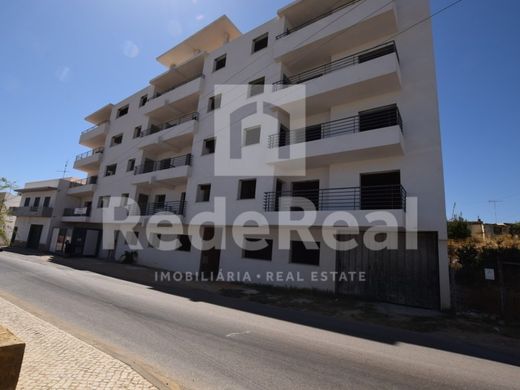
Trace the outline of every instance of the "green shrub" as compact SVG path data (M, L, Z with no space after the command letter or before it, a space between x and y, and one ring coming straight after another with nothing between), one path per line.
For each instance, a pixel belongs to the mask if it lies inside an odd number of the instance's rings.
M448 221L448 239L463 240L471 237L471 231L468 222L460 216Z

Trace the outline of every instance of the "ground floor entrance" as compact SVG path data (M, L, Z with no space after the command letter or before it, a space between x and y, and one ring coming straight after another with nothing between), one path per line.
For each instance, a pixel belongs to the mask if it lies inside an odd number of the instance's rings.
M30 227L26 244L27 248L34 249L39 249L40 239L41 241L41 236L43 228L43 225L33 224L31 224Z
M199 272L205 277L210 277L215 276L218 274L220 267L220 249L215 245L210 248L201 251L200 266ZM208 241L212 240L215 244L218 240L220 231L219 231L212 226L203 226L203 232L202 237L204 241Z
M344 239L356 238L356 242L361 243L357 248L346 251L337 251L336 261L338 272L363 272L365 276L363 280L355 278L337 282L336 291L340 294L350 295L387 302L431 309L439 309L440 303L439 270L438 240L436 232L420 232L418 236L418 249L412 250L406 248L406 240L405 233L398 233L398 249L386 249L378 251L370 250L364 245L362 236L344 237Z

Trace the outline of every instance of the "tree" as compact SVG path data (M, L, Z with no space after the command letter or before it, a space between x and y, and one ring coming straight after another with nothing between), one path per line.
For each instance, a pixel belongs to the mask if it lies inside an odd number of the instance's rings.
M454 218L448 222L448 238L456 240L463 240L471 237L471 231L468 223L461 215Z
M513 236L520 236L520 222L516 222L516 223L511 224L509 228L510 228L510 234Z
M8 238L6 233L7 221L8 211L7 207L4 202L5 201L0 201L0 242L7 242ZM0 191L6 190L10 190L14 188L14 183L9 181L4 177L0 177Z

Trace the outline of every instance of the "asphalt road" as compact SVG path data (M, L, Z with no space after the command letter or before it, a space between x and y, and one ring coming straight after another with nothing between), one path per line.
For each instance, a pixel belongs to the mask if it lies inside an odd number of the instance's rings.
M157 291L146 286L43 261L39 257L0 252L0 295L38 313L47 320L116 353L126 361L150 368L184 387L199 389L306 389L371 388L436 389L440 388L503 389L520 388L520 371L517 356L461 344L417 333L355 323L343 323L333 319L309 315L259 304L239 303L234 298L197 299L187 294L174 294Z

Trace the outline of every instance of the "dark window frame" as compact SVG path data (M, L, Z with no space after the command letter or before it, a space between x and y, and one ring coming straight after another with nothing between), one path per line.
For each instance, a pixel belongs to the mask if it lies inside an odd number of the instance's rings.
M148 94L141 96L139 102L139 107L143 107L148 101Z
M255 126L254 126L244 129L244 145L242 146L247 146L256 145L260 143L261 137L261 126L259 125ZM258 138L256 142L248 143L248 134L255 130L258 130Z
M127 172L134 171L135 169L135 167L136 159L134 158L127 160Z
M212 112L221 107L222 94L219 94L209 97L208 102L208 112Z
M197 193L196 202L199 203L205 202L209 202L211 198L211 185L210 183L206 183L204 184L199 184L197 188ZM202 191L206 191L202 188L206 188L207 186L207 196L205 196L206 193Z
M119 108L118 107L116 118L119 118L124 116L128 114L129 112L129 104L128 104Z
M224 54L214 59L213 66L213 72L215 72L226 67L227 63L227 53ZM223 60L223 65L222 63Z
M216 137L211 137L203 140L203 143L201 155L210 155L215 153L216 147ZM213 143L211 147L208 147L208 143L209 144L211 145L211 141Z
M113 164L111 164L106 166L105 169L105 177L111 176L115 176L117 171L117 163ZM112 173L109 174L109 168L113 168L112 167L114 168Z
M257 179L241 179L239 181L238 196L238 200L249 200L256 199L256 187ZM253 183L253 188L245 189L244 188L244 184L250 184ZM246 195L250 195L249 197Z
M142 133L142 126L136 126L134 129L133 135L133 139L141 137Z
M190 252L191 250L191 240L189 235L184 234L181 234L177 235L177 238L181 244L176 250L179 251L186 252Z
M273 239L266 238L250 237L244 237L244 240L252 241L256 241L265 240L268 244L266 247L260 250L248 250L244 248L242 251L242 258L246 259L266 261L272 261L273 247Z
M290 247L290 263L296 264L316 266L320 266L320 257L321 247L320 242L314 242L318 245L318 249L307 249L305 246L304 241L291 240ZM312 257L317 256L317 259ZM305 260L301 260L303 257Z
M249 97L253 97L264 93L265 91L265 76L262 76L248 83L249 87L248 91L248 95Z
M252 45L251 54L257 53L258 52L268 47L269 41L269 33L267 32L263 34L252 40ZM265 39L265 43L264 45L264 41Z
M123 142L123 133L119 133L111 137L110 147L117 146L117 145L121 145ZM116 140L119 140L119 142L116 142Z

